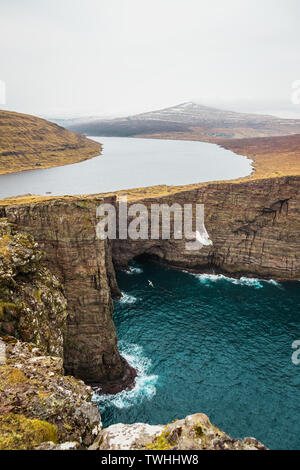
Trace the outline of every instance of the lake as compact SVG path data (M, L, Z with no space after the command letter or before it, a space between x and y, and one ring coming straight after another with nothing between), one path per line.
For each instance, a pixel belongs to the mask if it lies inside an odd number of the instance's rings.
M90 194L157 185L181 185L218 180L227 180L249 175L252 170L251 160L244 156L240 156L215 144L191 141L110 137L89 137L103 144L103 155L75 164L45 169L39 169L4 175L0 175L0 198L11 197L27 194L44 195L50 193L55 196L65 195Z

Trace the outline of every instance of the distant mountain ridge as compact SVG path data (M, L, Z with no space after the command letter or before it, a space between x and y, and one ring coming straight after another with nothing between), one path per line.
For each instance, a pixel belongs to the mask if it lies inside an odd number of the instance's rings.
M90 119L65 124L69 129L89 135L102 136L130 136L172 138L194 138L198 140L213 141L219 138L229 138L258 137L296 134L300 133L300 120L294 119L284 119L269 115L251 114L224 110L206 106L191 101L167 108L115 119Z
M204 121L209 121L218 122L221 120L226 120L230 121L238 119L247 121L251 120L259 122L268 119L278 120L279 118L272 116L237 112L228 110L224 110L199 104L195 102L191 101L190 102L186 102L170 107L158 110L139 114L131 117L135 119L144 119L165 120L177 122L182 122L194 124L197 123L201 123Z

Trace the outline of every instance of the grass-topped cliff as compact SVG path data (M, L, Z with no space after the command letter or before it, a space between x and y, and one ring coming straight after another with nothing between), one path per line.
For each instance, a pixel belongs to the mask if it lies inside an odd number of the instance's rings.
M13 112L0 110L0 174L8 173L39 168L45 168L75 163L99 155L101 151L101 145L79 134L74 133L46 120L32 116Z

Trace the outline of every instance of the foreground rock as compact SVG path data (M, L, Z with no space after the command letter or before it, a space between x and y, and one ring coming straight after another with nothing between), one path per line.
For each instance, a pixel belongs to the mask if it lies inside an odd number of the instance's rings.
M129 425L119 423L104 429L95 442L88 450L97 450L101 449L108 450L125 450L138 449L148 444L150 445L164 430L164 426L157 426L141 423L137 423Z
M92 394L92 389L81 381L70 376L63 376L63 369L62 358L47 356L33 344L21 342L11 337L2 337L1 342L5 344L5 352L6 362L0 366L0 450L17 449L32 449L46 442L49 443L43 448L52 448L68 442L63 448L77 448L91 445L101 429L101 419L96 405L91 402Z
M203 414L194 414L165 426L151 426L147 424L136 423L131 425L119 424L113 425L103 430L99 435L96 441L90 448L90 450L162 450L267 450L266 447L254 438L245 438L244 440L234 439L224 432L220 430L212 424L207 416Z

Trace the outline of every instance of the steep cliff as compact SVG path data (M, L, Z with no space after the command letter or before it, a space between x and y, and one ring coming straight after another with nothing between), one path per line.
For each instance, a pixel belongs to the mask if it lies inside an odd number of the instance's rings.
M222 272L237 276L246 275L284 280L300 279L300 254L299 235L300 231L299 192L300 176L252 180L237 183L231 182L205 184L187 190L175 188L164 196L151 195L151 191L133 193L129 202L143 203L150 209L152 203L178 203L182 206L187 203L203 203L205 211L205 224L213 244L198 251L186 251L185 240L175 240L171 233L171 240L122 240L104 241L96 239L96 207L103 201L116 205L115 195L105 197L63 198L3 207L1 212L19 228L33 235L45 253L45 263L63 284L66 298L68 315L64 351L64 363L66 371L91 383L96 382L106 384L106 391L116 391L129 385L134 379L134 373L119 355L116 334L112 316L112 296L119 296L113 265L124 268L133 257L145 254L160 262L179 268L208 272Z
M140 193L133 194L129 203L138 202L146 205L150 215L151 204L171 204L178 203L182 208L185 203L204 204L205 225L213 244L198 251L186 251L185 240L126 240L117 240L113 242L113 257L115 265L119 267L126 267L129 260L138 255L145 254L152 256L158 261L180 268L209 272L225 272L236 276L247 275L257 277L287 280L300 279L300 246L299 242L300 224L300 176L265 179L233 183L216 183L200 185L194 189L177 191L161 197L144 196Z
M113 308L110 285L116 294L117 291L114 269L111 260L109 242L96 239L96 206L102 202L104 198L90 200L73 198L74 201L56 200L45 203L6 207L5 212L10 222L16 224L18 228L32 234L45 254L44 262L63 284L67 303L67 321L64 346L64 365L66 372L91 383L103 383L103 387L110 387L114 390L116 386L124 386L133 380L133 372L118 352L116 332L112 316ZM110 197L106 202L115 202Z

